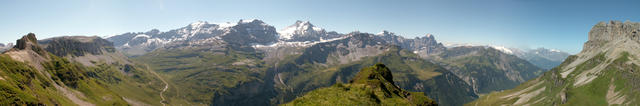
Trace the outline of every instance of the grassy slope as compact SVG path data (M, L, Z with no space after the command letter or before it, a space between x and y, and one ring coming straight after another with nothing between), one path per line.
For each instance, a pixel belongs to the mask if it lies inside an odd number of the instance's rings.
M126 105L127 103L117 94L110 90L106 88L107 85L96 79L91 77L88 77L84 67L78 63L72 63L66 59L62 58L52 55L50 55L51 61L42 64L48 72L52 75L52 79L57 83L61 85L63 84L71 88L79 91L84 94L84 100L99 105Z
M4 55L0 55L0 76L4 79L0 81L0 95L4 95L0 100L0 104L41 104L52 105L56 104L63 105L75 105L58 91L52 84L56 83L60 85L65 85L72 89L82 93L81 99L99 105L127 105L123 97L141 102L146 104L159 105L159 100L158 93L161 88L155 86L162 86L153 81L157 79L149 78L149 74L141 69L135 68L129 71L128 75L119 71L117 65L101 64L95 67L85 67L77 63L72 62L66 59L51 55L51 61L43 63L46 72L50 74L54 82L52 82L46 77L39 73L33 68L25 63L14 61L8 56Z
M134 61L143 62L149 64L152 69L161 72L162 76L168 79L171 86L165 96L169 97L169 104L190 104L194 103L211 104L212 100L216 94L227 94L229 89L232 89L246 83L253 82L262 82L261 78L264 74L265 67L263 61L259 59L259 55L233 51L220 52L202 51L198 49L186 49L182 50L158 50L139 57L134 58Z
M36 69L26 64L21 62L15 61L6 55L2 54L0 57L0 77L2 77L2 80L0 80L0 105L20 104L25 105L33 105L44 104L51 105L55 104L66 105L75 105L69 100L65 97L57 92L50 81L46 80L46 77L42 76L43 75L37 73Z
M539 78L527 82L511 90L507 90L502 92L495 92L482 97L476 101L466 104L469 105L489 105L512 104L516 102L519 98L505 99L501 97L523 90L530 87L536 89L540 89L545 87L544 91L540 94L530 99L527 103L537 105L549 105L558 104L571 106L596 105L608 105L606 98L606 94L610 84L616 86L615 92L626 95L626 101L633 101L628 104L636 104L640 101L639 86L637 81L640 76L635 70L639 70L640 66L633 64L626 64L629 60L629 58L637 58L628 55L628 53L623 53L621 56L614 60L607 60L603 52L593 58L577 66L574 72L566 77L568 78L562 78L559 72L561 68L566 66L577 58L576 56L571 56L559 66L546 73ZM578 87L573 86L576 74L593 68L599 64L612 61L612 63L604 69L602 70L600 74L591 74L598 76L598 77L589 83ZM567 100L564 102L560 95L564 95L566 95ZM532 87L532 86L538 83L542 85Z

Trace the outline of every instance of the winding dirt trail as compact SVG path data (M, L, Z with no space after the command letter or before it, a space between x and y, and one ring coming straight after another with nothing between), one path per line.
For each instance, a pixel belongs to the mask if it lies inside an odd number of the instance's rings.
M162 100L159 102L164 106L166 106L165 100L166 102L166 100L163 94L168 89L169 85L161 76L154 71L149 69L149 66L147 66L147 69L165 84L165 85L161 92L160 91L160 96Z

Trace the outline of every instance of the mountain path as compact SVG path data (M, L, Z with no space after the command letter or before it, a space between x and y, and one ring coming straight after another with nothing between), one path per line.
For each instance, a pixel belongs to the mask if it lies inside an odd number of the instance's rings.
M163 94L168 89L169 85L161 76L154 71L149 69L149 66L146 67L147 69L148 70L162 81L165 85L161 92L160 93L161 100L160 103L164 106L166 106L165 100L166 102L166 100Z

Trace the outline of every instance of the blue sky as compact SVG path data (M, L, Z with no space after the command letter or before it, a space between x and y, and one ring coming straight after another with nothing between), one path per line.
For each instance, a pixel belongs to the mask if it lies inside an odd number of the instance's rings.
M0 4L0 43L14 42L21 36L31 32L35 33L40 38L67 35L96 35L101 36L119 34L127 32L144 32L154 28L165 31L182 27L199 20L212 23L235 22L241 19L260 19L277 28L282 28L292 24L297 20L311 21L314 25L330 30L346 33L356 31L375 33L386 30L411 38L429 33L434 34L437 40L441 42L467 43L501 45L509 47L524 48L536 48L540 47L553 48L574 53L579 52L587 38L588 30L599 21L620 20L640 21L640 2L636 1L609 0L597 1L571 0L417 0L413 1L389 0L299 0L295 1L247 0L224 0L220 1L208 0L103 0L74 0L70 1L38 0L2 0Z

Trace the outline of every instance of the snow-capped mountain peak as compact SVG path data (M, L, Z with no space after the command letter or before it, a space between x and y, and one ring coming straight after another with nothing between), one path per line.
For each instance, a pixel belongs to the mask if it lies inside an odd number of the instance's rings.
M196 21L198 22L194 22L190 24L191 27L198 28L203 27L205 25L210 24L208 22L204 21Z
M514 54L514 50L510 49L512 48L508 48L504 46L502 46L490 45L490 47L503 52L509 54Z
M380 32L375 35L382 36L391 35L395 35L395 33L387 31L388 30L384 30Z
M312 24L308 21L302 21L298 20L295 24L289 26L277 32L280 34L280 39L287 40L292 39L296 36L304 35L308 33L324 32L324 29L317 27Z
M239 22L244 24L249 23L251 23L255 21L261 21L257 19L241 19Z

